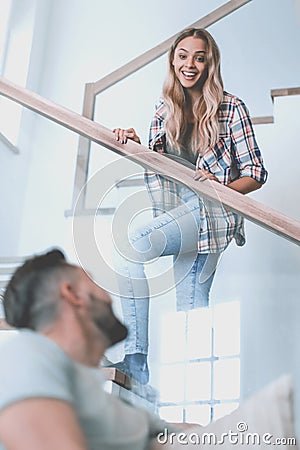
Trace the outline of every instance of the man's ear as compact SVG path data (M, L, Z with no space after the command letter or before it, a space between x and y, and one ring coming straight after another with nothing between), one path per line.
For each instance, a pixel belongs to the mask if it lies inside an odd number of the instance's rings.
M83 299L79 296L78 296L74 287L70 282L65 281L60 284L60 293L61 295L67 302L77 306L81 304Z

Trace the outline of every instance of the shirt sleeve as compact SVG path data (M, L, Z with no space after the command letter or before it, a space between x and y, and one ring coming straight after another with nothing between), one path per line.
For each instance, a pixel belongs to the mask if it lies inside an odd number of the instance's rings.
M164 129L164 125L165 107L161 98L160 100L155 106L155 114L151 122L149 130L148 146L152 150L162 153L165 151L164 146L163 136L165 132Z
M31 398L53 398L66 401L72 403L72 391L70 383L70 378L71 366L68 360L61 350L57 348L54 343L46 341L46 338L37 336L37 339L26 336L21 332L19 335L9 338L10 342L6 342L1 345L0 356L2 361L0 375L0 409L19 401Z
M268 174L264 166L263 159L255 138L255 135L247 107L241 100L237 99L232 120L231 127L232 150L236 162L240 177L244 177L247 176L253 178L262 184L266 182Z

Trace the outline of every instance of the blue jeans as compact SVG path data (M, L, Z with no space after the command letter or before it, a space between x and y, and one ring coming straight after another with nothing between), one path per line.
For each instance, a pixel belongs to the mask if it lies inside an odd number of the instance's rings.
M209 254L198 253L197 246L200 219L199 210L199 201L197 195L184 187L181 197L183 204L176 208L153 219L150 223L134 230L130 234L128 243L129 249L121 257L120 253L115 261L120 295L122 306L124 321L129 330L128 336L125 343L125 354L141 353L148 354L148 348L149 287L145 271L145 263L162 256L173 255L173 269L176 288L177 310L188 310L208 306L209 302L209 295L219 255L215 253ZM166 281L168 273L157 275L154 281L154 296L175 287Z

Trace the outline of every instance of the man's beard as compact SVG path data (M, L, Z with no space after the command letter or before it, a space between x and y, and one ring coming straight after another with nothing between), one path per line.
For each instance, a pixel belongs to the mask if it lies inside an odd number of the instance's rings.
M93 303L93 309L94 321L96 325L99 329L109 340L111 346L117 343L123 341L127 337L128 331L125 325L123 325L115 315L112 308L111 304L108 303L92 295L90 297Z

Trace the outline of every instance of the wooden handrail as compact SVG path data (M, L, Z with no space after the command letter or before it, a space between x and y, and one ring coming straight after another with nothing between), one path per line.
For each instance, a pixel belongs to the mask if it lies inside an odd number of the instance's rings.
M37 94L16 85L0 77L0 94L36 112L61 125L80 134L105 147L121 155L128 156L133 160L165 176L188 186L201 196L221 203L226 207L262 227L295 243L300 245L300 222L285 215L231 189L216 182L210 181L198 182L192 179L194 171L137 143L130 141L123 145L116 141L114 135L111 130L55 103Z
M88 83L93 86L94 95L97 95L138 70L143 67L154 61L167 52L176 37L180 33L177 33L158 45L135 58L128 63L108 75L93 83ZM213 11L199 20L191 24L190 27L199 28L205 28L215 23L251 1L253 0L231 0Z

